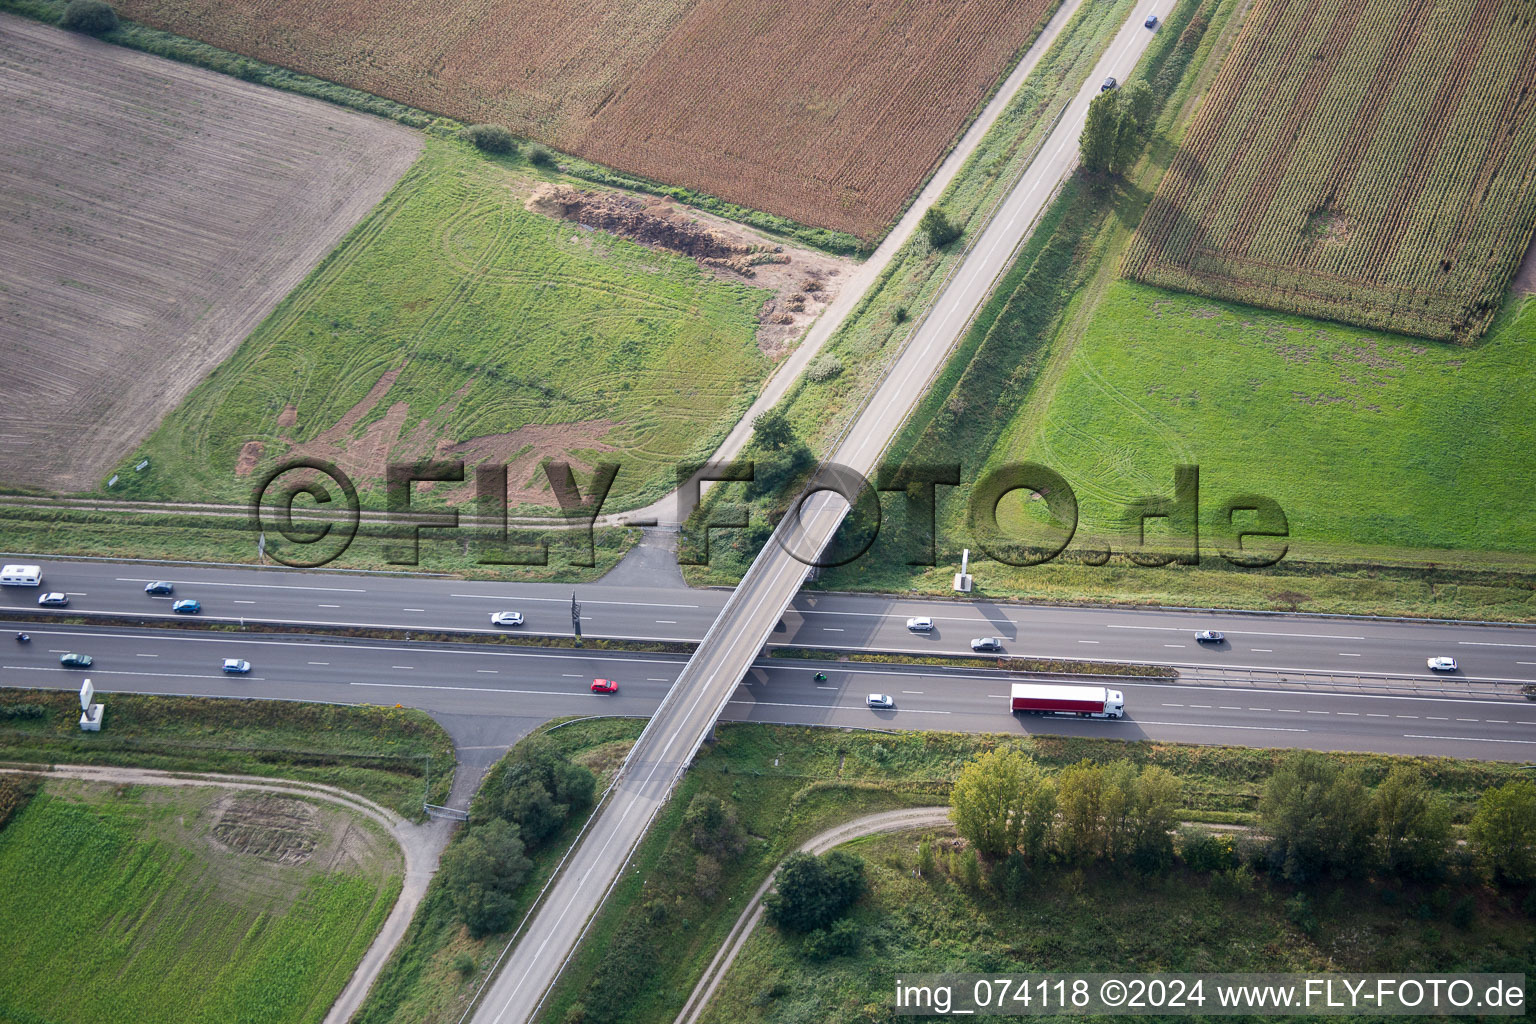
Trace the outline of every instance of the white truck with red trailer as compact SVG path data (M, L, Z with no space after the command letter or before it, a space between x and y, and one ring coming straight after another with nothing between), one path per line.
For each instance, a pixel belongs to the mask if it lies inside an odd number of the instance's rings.
M1015 683L1011 687L1010 707L1013 713L1063 714L1094 718L1122 718L1124 713L1124 701L1122 692L1099 686L1055 684Z

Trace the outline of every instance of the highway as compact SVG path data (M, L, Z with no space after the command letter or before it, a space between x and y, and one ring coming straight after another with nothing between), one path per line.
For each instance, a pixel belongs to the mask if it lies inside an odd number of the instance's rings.
M1156 664L1201 671L1288 673L1299 677L1323 674L1347 680L1406 679L1422 684L1536 683L1536 627L1334 618L1311 616L1026 605L997 602L801 592L773 627L767 645L927 654L968 654L970 638L992 635L1004 640L1004 652L1023 656ZM238 568L175 567L43 560L45 589L66 592L72 601L67 609L38 609L38 589L0 586L0 608L53 616L93 613L179 618L170 611L171 600L142 593L150 578L174 581L177 597L194 597L204 605L200 618L260 624L333 625L428 631L512 632L489 625L491 611L516 610L525 614L524 633L570 636L570 595L577 592L587 637L698 642L730 597L728 591L675 588L469 582L451 579ZM1461 670L1448 676L1429 672L1428 657L1455 656ZM1221 629L1228 642L1203 646L1192 639L1195 629ZM904 628L907 617L932 616L935 630L917 635Z
M728 695L725 720L867 728L1103 736L1115 738L1438 755L1496 760L1536 761L1536 702L1328 692L1249 685L1190 685L1174 681L1110 683L1126 696L1127 718L1103 721L1011 715L1007 710L1007 675L994 671L759 660ZM405 705L443 716L539 721L579 714L653 715L687 662L682 656L353 640L340 643L270 634L251 636L66 626L33 630L33 643L0 648L0 684L74 690L89 676L111 711L111 694L125 692ZM57 657L65 651L98 652L90 670L63 669ZM253 665L247 676L226 676L218 668L224 658L243 658ZM893 695L897 708L878 712L864 705L867 693ZM587 688L597 676L621 682L616 695L594 695Z

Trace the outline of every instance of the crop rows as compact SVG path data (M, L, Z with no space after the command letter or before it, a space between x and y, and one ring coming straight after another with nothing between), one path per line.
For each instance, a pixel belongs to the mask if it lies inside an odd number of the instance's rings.
M121 9L129 17L253 57L467 121L500 123L521 135L628 173L683 186L801 222L877 239L926 177L1056 0L940 0L910 5L774 0L651 0L630 4L593 0L556 4L525 0L496 4L451 0L428 7L343 0L122 0Z
M1394 0L1365 4L1345 0L1259 0L1188 133L1182 150L1158 189L1125 262L1126 273L1148 283L1289 311L1445 340L1471 340L1486 330L1536 225L1536 16L1526 0Z

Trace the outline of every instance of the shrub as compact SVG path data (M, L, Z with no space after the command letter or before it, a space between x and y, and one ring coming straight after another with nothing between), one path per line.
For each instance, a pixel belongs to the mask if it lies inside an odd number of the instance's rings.
M1471 844L1484 870L1497 881L1518 882L1536 880L1536 783L1520 779L1487 791L1482 796L1468 831Z
M1008 903L1016 905L1021 904L1029 892L1030 880L1029 860L1016 851L1011 853L991 872L990 881L997 894Z
M488 124L474 124L461 129L459 135L484 152L500 155L516 154L518 144L510 131L500 125Z
M453 959L453 969L462 977L467 978L475 972L477 966L475 958L469 952L461 952Z
M702 853L718 858L730 858L740 854L745 847L745 838L733 809L713 794L701 793L693 798L684 814L683 824L689 830L692 845Z
M838 918L862 896L866 885L863 859L841 851L834 851L822 857L798 852L787 857L779 872L774 889L763 898L770 923L784 930L803 933L825 928Z
M440 868L442 883L454 902L459 918L476 938L504 930L511 922L516 908L511 894L524 881L531 866L516 827L499 818L471 829L445 851Z
M807 933L802 942L802 953L810 959L820 961L834 957L851 955L857 952L862 937L858 924L846 918L835 922L829 928L817 930Z
M570 816L591 806L595 793L595 777L590 770L563 758L546 737L535 736L522 741L498 766L497 773L483 788L485 806L471 809L478 817L499 816L517 827L521 839L531 849L537 849L559 832Z
M112 7L102 0L70 0L59 21L60 26L69 30L95 36L103 35L116 29L119 25L119 19Z
M807 368L806 373L811 380L817 382L824 382L835 378L843 372L844 366L835 354L823 353L814 359Z
M1187 826L1179 831L1178 853L1191 870L1212 873L1234 867L1236 862L1230 836L1224 835L1219 836L1203 828Z
M980 888L981 876L978 856L974 848L968 848L958 855L958 865L956 871L961 884L973 892Z
M910 317L910 312L908 308L904 306L898 306L893 314L893 319L895 323L899 325L905 323Z
M919 229L926 234L933 249L941 249L960 237L963 232L961 227L952 222L942 208L933 205L924 213L919 223Z
M527 158L532 165L543 168L553 168L556 164L555 158L551 151L540 145L535 144L530 146L527 151Z
M47 716L48 710L45 706L34 704L24 704L0 705L0 719L28 720L41 719Z

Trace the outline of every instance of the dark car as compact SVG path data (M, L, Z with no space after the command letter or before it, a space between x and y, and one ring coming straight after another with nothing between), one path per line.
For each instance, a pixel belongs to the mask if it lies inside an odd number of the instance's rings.
M68 668L78 668L83 669L90 668L93 663L93 659L87 655L75 653L64 653L59 659L62 666Z
M172 606L173 612L181 614L199 614L202 608L199 601L191 599L183 599L175 602Z
M1144 26L1148 29L1155 29L1159 22L1158 15L1152 14L1145 19Z
M972 651L985 652L997 652L1002 650L1002 640L996 637L983 637L972 639L971 644Z
M1113 76L1111 76L1106 78L1101 87L1101 92L1113 90L1117 88L1118 84L1117 79Z
M1220 643L1224 642L1224 635L1221 631L1207 630L1203 630L1195 632L1195 639L1200 643Z
M144 589L146 594L155 595L171 595L174 591L174 587L173 583L166 581L155 581L147 584Z

